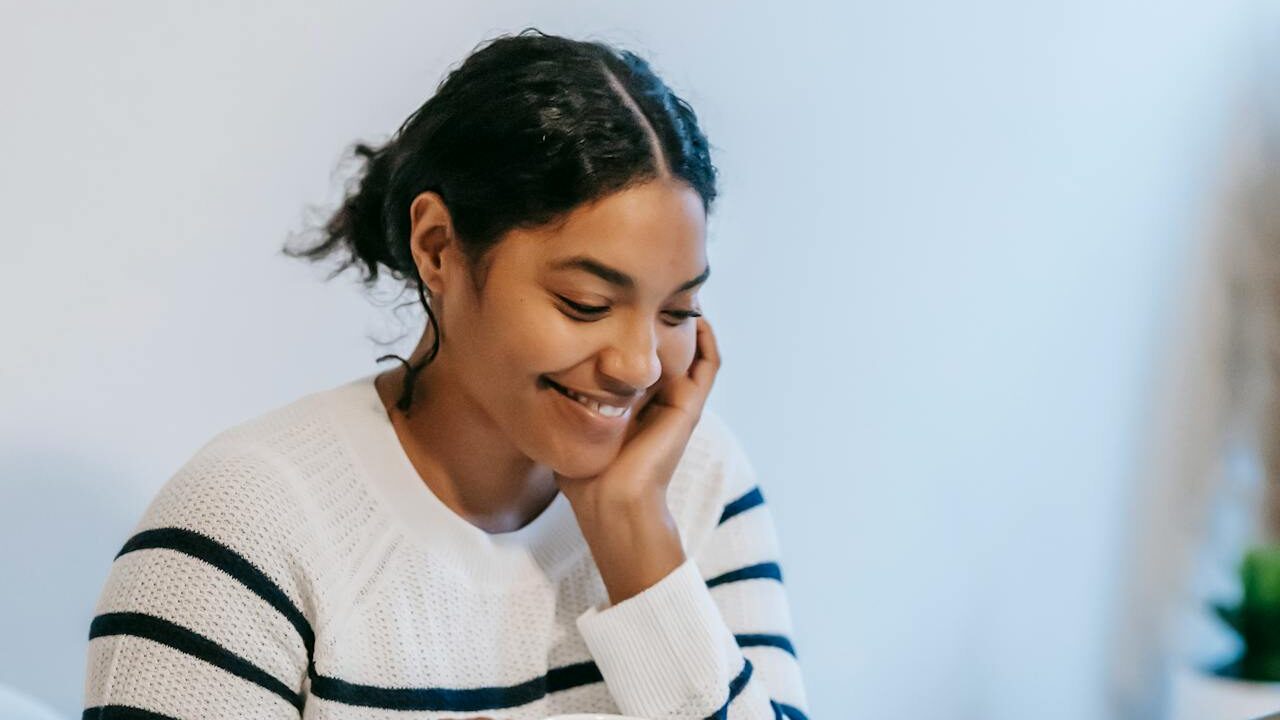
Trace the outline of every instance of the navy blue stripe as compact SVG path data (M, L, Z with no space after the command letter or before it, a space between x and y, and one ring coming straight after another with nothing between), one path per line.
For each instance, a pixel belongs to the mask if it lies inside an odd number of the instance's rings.
M82 720L178 720L169 716L138 708L119 705L105 705L85 709L82 714Z
M596 663L592 661L587 661L568 666L552 669L547 673L546 680L547 693L551 693L570 689L603 681L603 677Z
M303 706L302 696L268 673L202 635L164 619L140 613L122 612L103 614L95 617L91 623L89 638L122 635L140 637L164 644L188 655L213 665L260 686L280 696L301 711Z
M388 709L413 709L455 711L497 709L521 705L554 692L603 681L600 671L593 661L550 670L546 675L514 686L461 690L437 688L386 688L352 683L319 675L314 666L314 634L308 621L287 596L267 575L232 549L204 535L187 529L170 527L141 532L129 540L117 556L142 549L163 548L185 553L221 569L267 602L291 623L299 633L308 652L308 673L312 680L311 694L345 704Z
M165 527L141 532L132 537L117 554L117 558L128 553L145 549L168 549L183 553L203 561L223 571L260 597L290 622L299 634L310 659L313 654L315 641L313 630L304 615L273 580L244 557L229 547L203 534L183 528Z
M786 720L808 720L807 716L797 707L770 700L775 711L777 719L786 718Z
M763 504L764 500L760 488L757 486L749 491L739 498L726 505L718 524L722 524L731 518L748 510Z
M737 676L730 682L728 698L722 707L706 719L708 720L726 720L729 706L738 696L746 686L750 680L753 672L753 667L750 661L744 659L744 664L743 668Z
M471 712L511 708L538 700L550 693L603 681L602 675L594 662L589 661L550 670L547 674L516 685L465 689L429 688L389 688L352 683L335 678L321 676L311 669L311 694L323 699L348 705L404 711Z
M782 576L780 566L775 562L764 562L724 573L707 581L707 586L710 588L729 583L753 579L770 579L782 582Z
M787 637L781 635L765 634L737 634L734 636L740 647L765 646L777 647L796 657L796 652L792 643Z
M546 696L546 676L513 686L466 689L420 688L388 688L350 683L339 679L317 676L312 679L311 692L317 697L349 705L406 711L469 712L516 707Z

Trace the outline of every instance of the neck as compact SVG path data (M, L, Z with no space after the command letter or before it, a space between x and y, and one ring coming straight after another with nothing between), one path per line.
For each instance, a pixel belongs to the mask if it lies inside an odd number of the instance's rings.
M552 502L558 490L551 470L523 454L450 371L450 363L442 348L440 354L418 373L408 417L394 406L402 393L406 371L403 365L378 375L375 384L405 452L425 485L456 513L489 533L507 532L525 526ZM431 344L422 342L408 360L415 366L426 356Z

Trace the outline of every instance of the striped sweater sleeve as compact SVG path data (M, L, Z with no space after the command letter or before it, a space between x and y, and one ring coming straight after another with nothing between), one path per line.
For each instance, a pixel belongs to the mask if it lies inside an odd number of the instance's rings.
M304 549L315 544L290 482L293 476L266 451L240 442L213 441L200 450L159 491L131 536L115 557L90 624L83 718L227 718L299 718L303 704L302 690L314 641L310 622L309 584L315 570Z
M792 619L782 576L780 550L773 519L752 467L735 436L722 432L724 488L714 528L681 566L648 589L611 607L589 609L578 618L578 627L622 713L657 720L694 719L746 720L807 719L807 702L792 634Z

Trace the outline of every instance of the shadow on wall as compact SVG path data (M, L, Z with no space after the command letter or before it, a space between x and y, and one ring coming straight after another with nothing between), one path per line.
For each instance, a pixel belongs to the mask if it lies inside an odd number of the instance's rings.
M124 486L121 472L68 450L7 447L0 450L0 565L0 648L0 684L50 706L67 719L81 716L88 630L93 610L113 559L142 513L113 490Z

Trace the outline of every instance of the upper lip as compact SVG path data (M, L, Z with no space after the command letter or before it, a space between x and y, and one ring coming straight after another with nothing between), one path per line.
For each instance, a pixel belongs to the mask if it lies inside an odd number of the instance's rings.
M635 399L635 395L623 397L615 395L603 395L585 391L551 380L551 382L574 393L596 401L602 404L618 407L627 407L631 405Z

